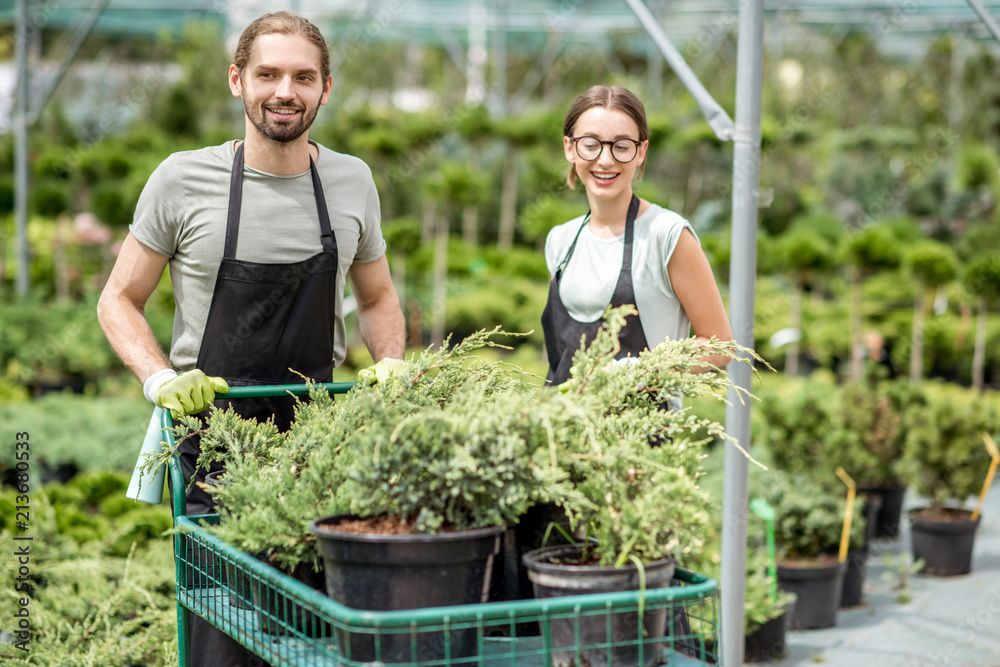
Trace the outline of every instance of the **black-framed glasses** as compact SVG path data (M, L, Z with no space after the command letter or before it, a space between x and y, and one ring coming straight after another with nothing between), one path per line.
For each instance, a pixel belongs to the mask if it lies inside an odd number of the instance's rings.
M597 159L600 155L605 145L611 146L611 156L620 163L628 163L635 159L638 149L642 142L628 138L623 138L612 141L604 141L592 136L570 137L575 145L576 152L581 159L589 161Z

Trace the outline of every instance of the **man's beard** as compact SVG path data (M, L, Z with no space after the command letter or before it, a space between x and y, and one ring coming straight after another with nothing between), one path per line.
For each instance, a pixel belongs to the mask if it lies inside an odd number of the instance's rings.
M252 109L246 98L243 98L245 113L252 123L263 136L275 142L286 143L296 140L306 132L315 120L318 110L318 106L312 110L310 115L308 108L300 105L288 106L288 108L296 108L303 113L295 117L297 121L280 123L268 117L263 105L254 105Z

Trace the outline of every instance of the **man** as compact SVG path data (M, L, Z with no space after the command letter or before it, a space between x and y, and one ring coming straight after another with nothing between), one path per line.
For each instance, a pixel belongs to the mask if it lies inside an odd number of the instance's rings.
M246 139L169 156L152 174L138 202L133 223L98 304L98 319L113 349L143 384L145 397L177 416L203 411L231 386L302 383L302 376L328 382L333 369L346 355L342 304L346 276L350 278L357 305L361 336L377 363L374 374L381 377L403 358L405 342L403 318L388 268L380 225L378 196L368 167L356 158L331 151L307 139L319 107L327 103L332 85L327 44L317 28L306 20L283 12L264 15L246 28L239 41L229 73L230 92L244 101ZM236 643L200 619L193 619L191 634L193 664L218 666L262 664ZM159 350L142 310L169 263L176 308L169 361ZM232 406L243 415L264 418L274 415L279 427L286 429L293 416L290 398L233 400ZM198 444L194 438L183 441L179 455L186 480L203 478L207 471L196 471ZM187 493L188 515L212 512L211 498L193 484Z

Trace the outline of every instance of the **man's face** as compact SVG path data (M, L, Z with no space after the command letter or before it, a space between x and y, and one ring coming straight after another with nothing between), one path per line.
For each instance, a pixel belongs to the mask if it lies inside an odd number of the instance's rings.
M297 35L265 34L255 40L246 66L242 72L230 67L230 83L233 94L242 98L247 117L262 136L276 142L291 142L303 135L313 123L320 105L326 105L330 89L330 79L324 81L321 74L319 49L305 38Z

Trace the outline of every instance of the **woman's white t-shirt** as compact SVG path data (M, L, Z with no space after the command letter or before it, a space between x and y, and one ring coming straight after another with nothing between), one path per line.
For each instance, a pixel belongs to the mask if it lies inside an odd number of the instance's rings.
M678 340L691 336L689 319L671 286L667 266L684 228L697 237L688 221L673 211L652 204L635 219L633 237L632 279L636 302L648 346L654 347L664 340ZM546 240L544 256L551 276L565 257L579 230L579 238L571 258L564 270L560 286L560 296L570 315L579 322L591 322L601 318L613 295L622 266L625 234L612 238L598 238L591 233L588 225L581 231L584 215L551 229Z

